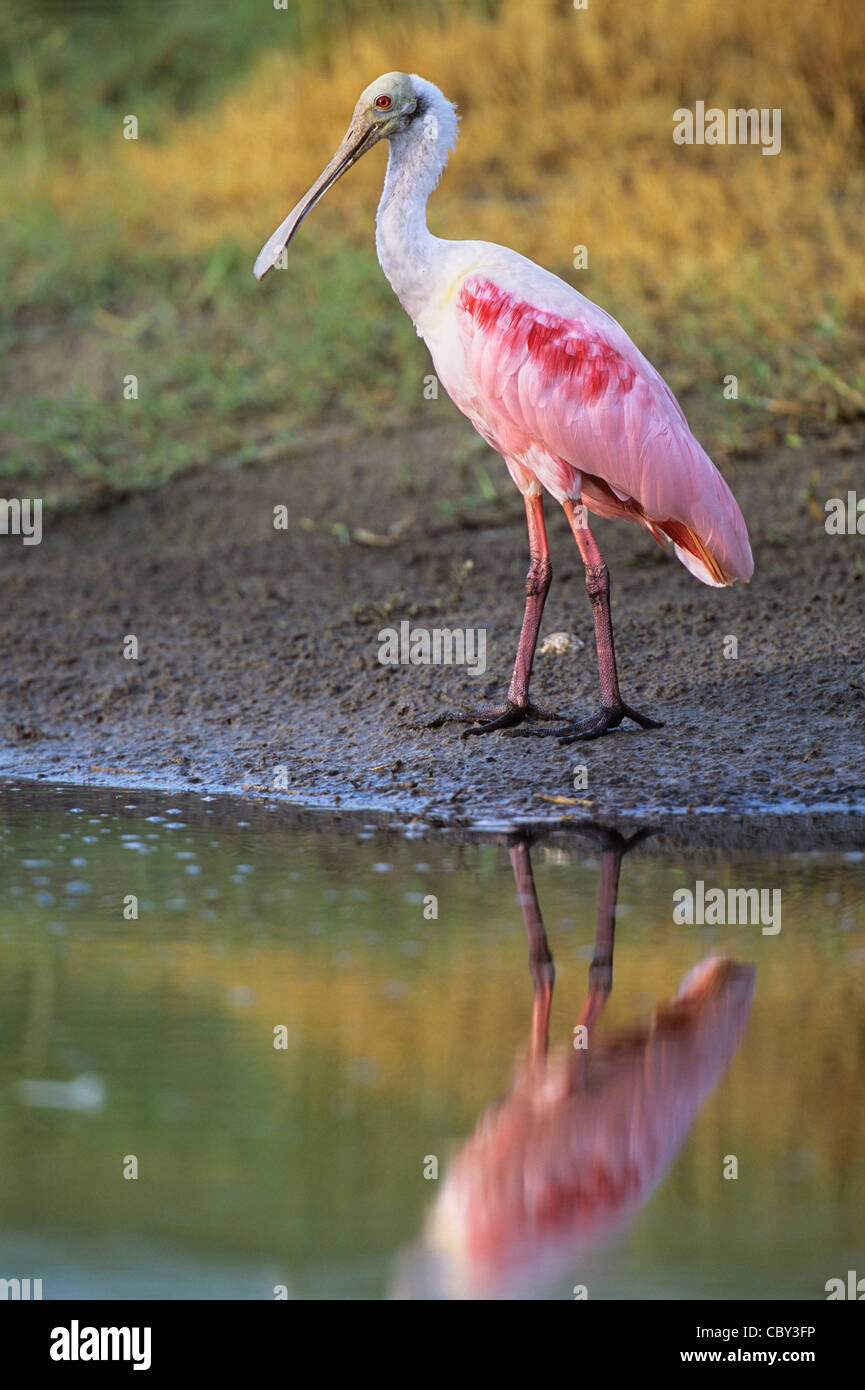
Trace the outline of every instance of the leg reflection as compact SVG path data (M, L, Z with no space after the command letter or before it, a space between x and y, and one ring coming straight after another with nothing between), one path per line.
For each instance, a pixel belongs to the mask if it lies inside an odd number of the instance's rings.
M528 1056L517 1057L510 1091L487 1109L448 1167L425 1223L422 1241L399 1260L396 1296L415 1298L493 1298L534 1292L558 1271L572 1269L588 1251L618 1231L646 1201L679 1150L707 1093L717 1084L735 1054L747 1021L754 984L754 968L723 957L709 957L686 977L676 998L657 1007L648 1023L598 1038L598 1023L611 990L617 893L622 859L649 831L626 838L614 829L588 823L578 829L601 848L601 865L595 943L586 998L578 1019L587 1028L587 1047L548 1048L554 969L531 866L529 836L520 835L507 843L529 947L529 967L533 994Z

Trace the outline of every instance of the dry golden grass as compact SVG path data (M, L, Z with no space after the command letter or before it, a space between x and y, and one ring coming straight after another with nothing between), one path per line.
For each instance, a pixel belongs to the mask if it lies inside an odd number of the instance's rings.
M95 223L122 199L135 241L204 249L225 236L248 240L251 253L332 154L363 84L391 67L421 71L457 101L464 118L460 143L432 208L431 221L441 234L499 239L552 266L567 270L575 243L587 244L590 269L621 303L649 299L659 320L696 298L720 316L719 337L735 330L747 303L755 333L777 337L779 311L786 331L807 333L826 310L828 296L860 326L865 320L861 249L865 186L862 153L865 10L857 0L728 0L648 0L575 9L570 5L507 0L493 21L456 8L446 24L389 15L365 21L333 46L328 63L298 65L290 52L274 53L215 111L180 124L167 140L96 150L78 167L58 172L54 187L61 214L79 224ZM707 105L781 107L784 149L777 157L763 157L757 147L681 147L672 143L673 110L702 98ZM384 153L366 160L317 215L322 226L368 243Z

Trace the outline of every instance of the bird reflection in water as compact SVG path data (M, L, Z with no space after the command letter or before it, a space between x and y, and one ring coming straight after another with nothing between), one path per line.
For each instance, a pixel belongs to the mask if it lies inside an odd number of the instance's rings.
M612 986L615 913L621 858L652 831L646 829L626 839L614 829L588 824L578 829L601 845L601 869L596 938L587 996L569 1044L550 1053L548 1039L555 970L534 885L528 832L511 836L508 848L528 937L533 998L528 1051L518 1057L508 1095L487 1110L446 1170L419 1243L398 1257L393 1288L394 1297L487 1299L526 1296L556 1285L588 1252L623 1229L649 1197L682 1146L703 1100L722 1078L742 1039L754 991L755 966L711 955L687 974L675 998L657 1005L648 1023L598 1039L597 1025Z

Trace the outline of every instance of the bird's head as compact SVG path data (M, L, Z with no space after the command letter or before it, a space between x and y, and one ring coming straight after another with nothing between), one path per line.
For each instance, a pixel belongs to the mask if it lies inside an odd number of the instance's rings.
M381 75L363 91L356 106L346 134L332 159L313 184L264 245L255 262L254 273L259 281L271 269L305 217L339 178L380 140L404 133L412 123L424 114L425 106L420 80L399 71Z

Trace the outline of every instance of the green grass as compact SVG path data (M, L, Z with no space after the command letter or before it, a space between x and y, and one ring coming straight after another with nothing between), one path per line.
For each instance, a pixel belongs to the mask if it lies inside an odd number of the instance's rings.
M49 507L159 483L182 471L228 459L239 463L257 458L263 445L289 448L305 428L323 421L368 424L408 417L419 402L428 359L384 280L372 253L340 244L338 235L299 243L288 267L260 287L250 274L254 247L223 241L203 261L171 243L127 246L122 200L104 208L91 234L79 241L58 223L47 160L74 161L116 133L123 115L133 111L150 139L166 133L177 119L217 101L265 48L278 45L310 59L320 58L333 34L368 7L360 0L291 0L288 10L276 10L265 0L188 0L158 6L147 0L88 6L6 0L0 6L0 138L8 161L0 186L12 190L21 177L29 190L0 236L0 476L37 487ZM138 400L124 400L123 381L131 373L139 378Z
M203 264L136 257L134 267L100 261L89 276L54 264L25 306L19 302L17 327L3 331L0 348L15 338L18 361L57 356L53 315L60 314L59 330L71 356L50 390L19 389L0 406L0 436L4 441L1 474L37 483L47 505L159 483L182 471L218 462L246 462L282 443L289 449L309 426L322 421L373 426L390 417L407 418L422 399L422 375L429 368L425 354L371 254L308 243L261 287L253 280L247 248L222 244ZM124 399L124 380L133 374L138 380L138 399Z
M260 91L269 103L268 149L274 146L274 185L290 190L308 162L303 140L295 140L291 164L276 148L284 124L265 72L260 87L242 85L259 63L289 55L285 73L304 75L302 121L338 134L346 113L330 109L327 63L351 65L343 35L359 19L379 44L366 61L430 55L431 68L476 123L443 187L434 217L460 235L487 235L526 250L606 306L665 374L715 457L742 448L755 424L766 439L803 438L865 413L864 302L853 281L845 229L861 204L862 184L851 176L836 198L845 215L820 236L808 219L778 240L770 215L744 230L728 216L715 162L702 168L685 155L649 181L646 165L673 149L656 116L640 126L654 84L694 41L669 30L663 0L649 0L644 13L655 43L651 82L637 63L610 96L625 106L634 159L624 157L615 121L583 135L583 91L606 91L621 46L602 15L578 20L594 45L560 57L578 65L552 113L539 101L522 113L519 158L509 164L499 156L515 103L505 77L524 71L540 92L546 59L526 41L521 6L501 0L331 0L293 0L284 12L267 0L124 1L104 6L0 0L0 199L8 209L0 239L0 474L58 506L159 483L190 469L279 457L321 424L369 427L430 417L422 392L430 360L380 272L373 250L373 197L333 197L293 246L287 268L256 284L251 263L273 220L258 202L271 196L268 169L251 181L246 201L235 210L231 158L190 158L184 120L195 113L221 135L220 116L236 95L243 118L227 128L226 155L245 149L259 135ZM135 158L117 158L119 122L136 113L152 163L142 176ZM559 52L560 28L572 18L547 6L532 11L530 37ZM752 166L744 159L729 165L730 209L753 207ZM196 195L177 210L153 172L153 151ZM574 274L568 259L581 218L596 238L588 271ZM825 209L819 148L814 144L801 203ZM667 248L670 190L686 226L681 247ZM715 242L698 240L707 195L719 210ZM218 228L203 250L190 243L210 205ZM796 49L804 69L823 26L818 15ZM825 283L797 270L824 247ZM732 372L740 379L736 407L722 399L721 380ZM580 208L555 197L572 184L572 168L579 171ZM767 62L759 28L750 36L752 65ZM567 163L552 181L543 174L551 151ZM138 377L138 400L123 399L124 377ZM396 24L420 26L407 44L392 34ZM488 52L478 47L478 27L490 16ZM528 197L513 198L508 180L520 175ZM820 97L826 62L808 76ZM622 5L613 0L608 23L616 26Z

